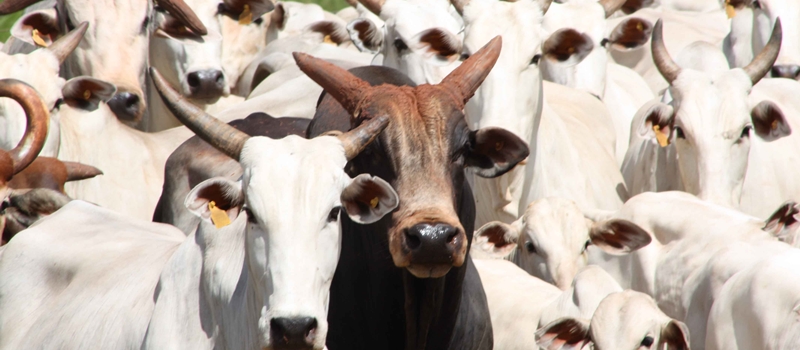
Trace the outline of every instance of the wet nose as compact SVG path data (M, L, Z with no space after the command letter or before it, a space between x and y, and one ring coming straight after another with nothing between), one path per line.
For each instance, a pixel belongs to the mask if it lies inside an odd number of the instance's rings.
M800 74L800 65L776 65L772 67L772 73L773 77L779 77L793 79L797 79Z
M202 70L189 73L187 76L187 81L193 98L202 99L218 98L222 95L225 85L225 79L221 70Z
M272 318L270 322L270 328L272 343L274 349L304 349L312 347L316 338L317 319L309 317L289 318L279 317L281 318Z
M444 263L449 264L453 262L453 255L456 249L457 241L459 230L452 226L447 224L438 223L434 224L430 223L421 223L413 226L406 230L405 235L405 244L407 249L412 253L414 262L420 264L440 264Z
M109 107L119 120L132 122L140 119L142 111L141 98L136 94L129 92L122 91L115 94L108 102Z

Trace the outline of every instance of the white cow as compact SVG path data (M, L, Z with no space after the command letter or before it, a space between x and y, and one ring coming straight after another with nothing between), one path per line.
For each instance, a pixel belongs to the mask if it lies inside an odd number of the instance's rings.
M0 256L0 296L0 349L59 348L157 349L183 347L195 349L240 348L324 348L328 292L339 255L340 234L339 213L342 207L356 223L373 223L398 205L397 195L387 183L366 174L352 179L342 171L348 159L358 154L389 122L385 117L338 137L325 136L309 140L293 136L278 140L248 136L194 108L190 108L186 121L215 147L239 160L246 170L240 182L214 177L196 186L186 199L186 207L202 219L197 231L188 237L172 226L139 221L79 201L73 202L35 227L16 237ZM173 101L181 97L172 89L164 92ZM168 90L162 78L156 77L157 86Z
M532 275L565 290L569 287L579 270L587 265L587 247L594 246L612 255L626 254L645 246L651 242L650 235L634 224L626 220L617 219L595 222L588 220L573 201L560 198L543 198L530 203L522 217L510 224L506 224L498 221L488 223L475 231L471 253L476 258L507 258Z
M648 41L652 25L648 21L634 17L628 17L607 33L606 18L623 5L624 1L572 0L568 2L552 4L544 17L543 28L551 39L544 42L543 55L539 62L544 79L590 93L603 101L609 109L616 134L616 142L615 155L619 166L622 164L629 143L631 121L639 107L654 97L646 82L633 70L610 61L608 49L612 47L616 50L631 50L641 46ZM562 60L569 56L570 48L577 51L572 59Z
M784 32L793 34L800 32L800 9L793 0L734 0L727 3L732 16L730 32L723 42L723 49L731 67L743 67L753 60L757 52L761 51L768 41L770 34L769 29L773 27L780 16ZM778 57L771 71L771 76L795 79L800 78L800 39L795 35L789 35L783 39Z
M552 83L543 82L536 59L544 38L541 26L542 14L540 4L532 1L504 2L489 0L473 0L457 6L463 14L465 25L465 54L476 50L496 35L502 35L505 43L497 64L466 107L468 121L472 128L492 126L504 128L513 132L528 143L532 153L526 163L495 179L474 179L473 187L477 207L476 224L481 225L490 221L513 222L523 213L527 204L536 199L552 196L565 198L575 201L581 209L588 208L617 209L627 196L614 154L615 134L611 120L603 103L587 93Z

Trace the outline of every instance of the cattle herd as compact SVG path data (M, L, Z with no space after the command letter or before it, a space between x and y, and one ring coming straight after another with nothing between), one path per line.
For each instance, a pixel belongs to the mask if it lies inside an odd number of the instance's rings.
M800 117L800 2L792 0L348 0L350 7L333 14L314 4L268 0L4 0L0 15L24 10L0 51L0 349L331 349L463 349L732 350L800 349L800 249Z

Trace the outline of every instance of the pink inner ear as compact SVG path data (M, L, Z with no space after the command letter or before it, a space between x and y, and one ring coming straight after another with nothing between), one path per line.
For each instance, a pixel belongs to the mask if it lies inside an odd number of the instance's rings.
M514 243L512 242L508 242L505 237L507 230L503 226L499 225L494 225L482 231L481 231L480 235L487 238L489 243L491 243L497 248L503 248Z

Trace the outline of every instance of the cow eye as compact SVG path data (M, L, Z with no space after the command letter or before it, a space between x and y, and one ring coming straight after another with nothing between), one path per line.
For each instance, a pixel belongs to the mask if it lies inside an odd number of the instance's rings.
M531 64L539 64L539 62L541 58L541 54L538 54L534 55L530 63Z
M525 245L525 249L530 253L536 253L536 250L534 244L530 241L526 241L524 247Z
M53 109L52 107L51 112L55 111L61 108L59 107L64 103L64 99L63 98L59 98L54 104Z
M588 247L591 243L591 241L587 240L582 250L582 254L584 252L588 249Z
M466 53L463 53L459 58L460 61L464 61L470 57L470 55Z
M255 216L252 212L249 207L243 207L242 210L246 213L248 222L253 224L257 223L257 220Z
M408 47L403 40L398 38L394 41L394 45L398 51L408 50Z
M642 340L641 345L647 348L649 348L654 342L654 341L653 337L649 336L647 336Z
M740 138L745 138L750 136L750 131L752 128L753 127L749 125L744 127L740 136Z
M680 127L675 127L674 130L675 130L676 138L683 139L685 139L685 137L684 133Z
M752 4L753 8L758 9L762 8L761 7L761 5L759 1L758 0L754 0Z
M338 220L339 214L341 210L341 206L336 206L338 207L334 207L330 212L327 219L328 222L335 222Z

